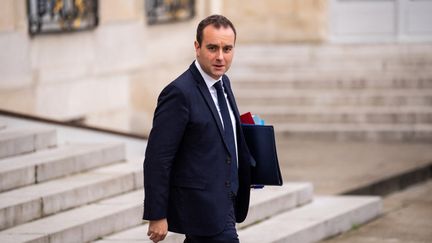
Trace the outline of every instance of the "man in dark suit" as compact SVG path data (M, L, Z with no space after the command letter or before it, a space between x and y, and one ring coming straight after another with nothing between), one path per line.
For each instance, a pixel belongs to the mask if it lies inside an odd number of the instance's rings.
M154 243L164 239L168 231L185 234L187 243L204 242L239 242L234 223L244 221L248 212L250 191L250 166L253 162L245 142L240 124L239 113L229 81L225 73L230 67L234 53L236 34L233 24L222 15L212 15L201 21L197 28L197 34L195 43L196 59L185 72L163 89L159 97L147 146L144 164L144 184L145 194L143 219L149 220L148 234Z

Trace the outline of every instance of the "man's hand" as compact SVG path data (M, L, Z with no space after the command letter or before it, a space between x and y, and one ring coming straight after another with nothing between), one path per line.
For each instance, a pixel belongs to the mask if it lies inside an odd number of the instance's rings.
M149 223L148 231L147 235L150 236L150 240L151 240L155 243L164 240L168 232L168 226L166 218L158 220L150 220Z

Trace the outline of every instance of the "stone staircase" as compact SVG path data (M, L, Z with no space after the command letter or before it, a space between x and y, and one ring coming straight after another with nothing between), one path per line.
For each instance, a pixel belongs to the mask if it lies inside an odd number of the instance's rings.
M239 46L236 51L236 58L230 74L241 112L250 111L261 116L270 124L274 124L277 132L281 135L304 138L320 138L340 140L383 141L409 141L428 142L432 141L432 45L428 44L407 45L388 44L384 45L299 45Z
M2 158L0 160L0 243L37 242L150 242L146 236L147 224L141 220L143 195L142 160L129 160L125 153L128 143L57 143L57 129L48 129L11 127L3 124L0 119L0 145ZM314 242L348 230L379 216L381 209L381 201L379 197L313 196L313 186L309 183L296 183L290 182L281 187L267 187L261 190L252 190L250 212L246 221L238 226L242 242ZM170 233L165 242L183 242L183 236L178 234Z

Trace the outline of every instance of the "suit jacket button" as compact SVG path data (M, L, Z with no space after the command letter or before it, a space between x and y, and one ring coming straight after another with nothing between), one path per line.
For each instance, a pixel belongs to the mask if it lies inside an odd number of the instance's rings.
M231 159L229 157L226 161L227 164L231 164Z
M226 181L225 183L226 187L230 187L230 181Z

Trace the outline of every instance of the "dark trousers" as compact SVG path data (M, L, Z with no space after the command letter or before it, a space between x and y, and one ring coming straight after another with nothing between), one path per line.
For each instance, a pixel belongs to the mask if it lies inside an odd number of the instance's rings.
M236 224L234 208L234 199L230 210L226 223L224 230L220 233L216 235L212 236L200 236L186 235L186 239L185 239L184 243L239 243L238 235L235 226Z

